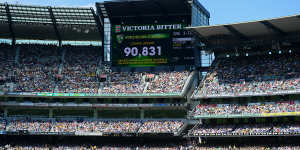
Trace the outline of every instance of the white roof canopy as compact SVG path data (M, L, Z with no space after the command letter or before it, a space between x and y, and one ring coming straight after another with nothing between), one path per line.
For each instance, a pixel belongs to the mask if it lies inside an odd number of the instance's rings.
M247 22L230 24L219 25L209 26L189 27L188 29L197 34L200 38L205 39L209 41L214 39L216 37L227 37L225 38L231 37L235 39L244 39L248 40L250 39L254 39L257 37L269 36L276 35L286 35L291 34L296 32L300 32L300 15L293 15L295 16L290 16L272 19L256 21Z

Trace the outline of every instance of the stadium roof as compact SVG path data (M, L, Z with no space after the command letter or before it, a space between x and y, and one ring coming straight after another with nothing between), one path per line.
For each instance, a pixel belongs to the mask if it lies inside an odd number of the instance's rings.
M193 0L171 0L173 1L167 0L114 0L112 1L105 1L101 3L96 3L96 5L102 14L102 17L107 18L109 18L111 22L116 22L122 19L126 18L126 20L135 18L136 19L142 19L146 17L164 17L169 16L167 17L176 16L191 16L191 2L193 2ZM210 15L208 11L198 2L197 1L197 5L202 11L205 14L209 17Z
M54 7L30 6L18 5L0 4L0 38L30 39L39 40L60 40L73 41L100 41L102 38L102 28L99 22L99 18L95 12L92 8L76 8Z
M189 27L190 30L198 35L199 38L205 43L211 47L223 45L225 46L230 44L234 45L244 41L248 41L267 38L269 39L276 38L276 39L300 33L300 15L293 15L295 16L290 16L272 19L266 20L255 21L240 23L209 26Z

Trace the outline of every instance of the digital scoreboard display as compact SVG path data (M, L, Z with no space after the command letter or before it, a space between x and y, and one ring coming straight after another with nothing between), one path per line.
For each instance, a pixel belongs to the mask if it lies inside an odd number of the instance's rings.
M157 24L153 25L112 25L112 62L113 66L120 66L143 67L147 66L168 65L190 65L194 64L193 41L194 41L190 32L184 29L187 27L183 24Z

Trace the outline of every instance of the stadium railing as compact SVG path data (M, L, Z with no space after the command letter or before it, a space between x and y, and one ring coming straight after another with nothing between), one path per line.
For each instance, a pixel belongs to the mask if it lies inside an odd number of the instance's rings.
M77 108L164 108L185 107L184 104L178 103L161 103L143 104L113 104L93 103L83 103L79 104L74 102L62 103L58 102L54 103L47 103L39 102L41 103L25 102L9 101L7 102L0 102L0 106L7 107L26 107L45 108L70 108L68 107Z
M251 137L255 136L253 137L262 136L300 136L300 132L283 132L277 133L270 132L266 133L252 133L246 134L240 133L242 134L236 133L214 133L198 134L189 134L190 137Z

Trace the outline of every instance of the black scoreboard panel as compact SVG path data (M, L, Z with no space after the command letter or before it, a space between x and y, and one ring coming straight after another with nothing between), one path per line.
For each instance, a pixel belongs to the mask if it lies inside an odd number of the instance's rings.
M183 24L150 24L146 25L112 25L112 62L113 66L119 66L142 67L148 66L167 65L194 65L194 57L193 44L194 40L191 33L184 28L187 27Z

